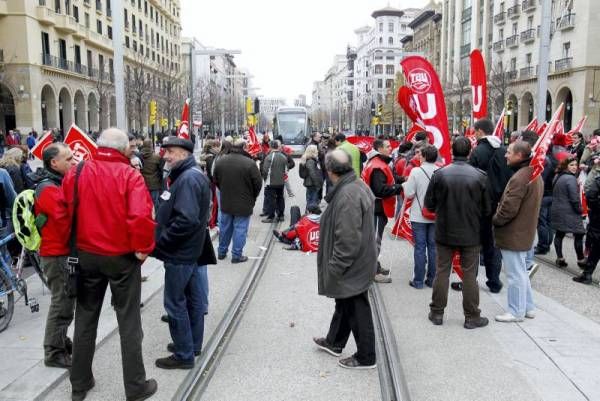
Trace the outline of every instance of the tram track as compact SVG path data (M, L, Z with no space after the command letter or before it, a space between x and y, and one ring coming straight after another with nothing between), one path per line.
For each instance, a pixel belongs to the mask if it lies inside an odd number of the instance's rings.
M172 398L172 401L187 401L200 400L210 381L236 330L240 323L264 272L273 248L273 240L272 230L278 228L278 223L272 223L261 244L261 251L245 278L226 312L208 341L194 367L185 378Z
M560 268L554 263L546 258L541 257L536 255L533 259L537 262L556 271L558 271L567 276L571 277L575 277L579 275L583 270L579 268L577 273L570 270L566 268ZM599 286L600 284L595 278L592 285Z

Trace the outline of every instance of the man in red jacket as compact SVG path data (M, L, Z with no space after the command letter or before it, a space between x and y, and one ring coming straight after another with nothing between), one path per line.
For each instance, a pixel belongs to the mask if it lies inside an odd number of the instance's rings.
M66 257L70 251L67 245L69 233L69 217L61 188L62 178L75 163L70 149L65 143L54 143L47 147L43 153L44 168L39 176L35 192L35 214L46 221L41 228L41 245L39 251L41 258L41 264L48 281L52 296L47 318L44 341L44 362L47 367L70 368L72 344L67 335L68 328L73 320L74 308L74 300L66 296L64 291L65 283L63 271L66 265Z
M63 181L63 193L71 215L75 212L77 216L77 227L76 244L79 251L80 273L78 286L71 376L72 400L83 400L88 392L94 385L92 366L98 321L106 289L110 285L119 327L124 381L127 400L144 400L156 392L157 385L154 379L147 380L142 355L142 331L140 310L141 288L141 275L140 266L154 247L154 234L155 224L152 217L153 207L152 201L140 172L132 168L126 154L129 144L128 137L123 131L112 128L106 130L100 135L95 159L84 162L78 181L78 209L73 212L76 169L71 169Z

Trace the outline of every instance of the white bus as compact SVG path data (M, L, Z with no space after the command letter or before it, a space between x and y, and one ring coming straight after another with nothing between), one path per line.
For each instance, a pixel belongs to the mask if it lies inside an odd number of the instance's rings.
M284 107L286 106L277 108L275 116L276 120L274 126L274 136L281 135L283 139L283 144L287 146L293 150L293 155L302 155L309 137L310 133L309 131L310 127L307 109L303 107Z

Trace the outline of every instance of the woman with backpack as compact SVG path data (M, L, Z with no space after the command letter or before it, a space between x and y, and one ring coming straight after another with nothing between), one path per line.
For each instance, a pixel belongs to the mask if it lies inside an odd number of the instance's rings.
M576 175L578 171L578 163L575 157L569 156L560 161L556 171L556 175L553 182L553 195L551 211L551 226L556 232L554 240L554 244L557 257L556 261L556 265L561 268L566 268L568 265L563 256L562 247L563 239L567 233L572 233L574 237L574 244L577 257L577 262L580 267L585 267L586 261L583 250L583 239L585 232L583 224L580 191Z
M299 176L304 179L303 185L306 187L306 210L312 207L317 207L318 209L321 200L320 197L321 190L323 186L323 175L319 163L319 152L316 145L309 145L300 160L299 167Z

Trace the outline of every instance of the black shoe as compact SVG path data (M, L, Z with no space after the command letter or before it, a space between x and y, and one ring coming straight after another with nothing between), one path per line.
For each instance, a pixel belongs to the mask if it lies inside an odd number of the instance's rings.
M479 317L477 318L465 319L465 321L463 327L466 329L472 329L484 327L488 325L489 321L487 318L483 317Z
M581 269L585 269L586 268L588 263L587 258L584 258L580 260L577 260L577 264Z
M218 254L218 259L221 260L225 259L227 255L225 254Z
M555 264L556 262L557 267L561 268L565 268L568 267L568 263L562 258L557 258Z
M263 217L268 216L268 213L263 213L265 212L262 213L258 216Z
M443 315L435 314L432 312L430 312L428 316L428 319L435 325L442 325L443 323Z
M246 256L241 256L238 258L232 258L231 261L232 264L242 263L247 261L248 259L248 257Z
M500 293L501 289L502 291L503 285L501 284L497 287L488 287L491 293Z
M92 378L92 383L90 387L88 389L81 391L73 391L72 394L72 401L82 401L86 398L87 394L95 385L95 382Z
M425 285L430 288L434 287L433 286L433 280L426 279L425 281Z
M583 273L579 276L575 277L572 278L573 281L584 284L592 284L592 275L588 273Z
M65 346L66 352L70 355L72 355L73 344L72 340L68 337L66 337L65 340Z
M71 358L69 354L63 353L61 353L50 359L45 359L44 362L45 366L58 368L69 369L72 367L72 363Z
M166 369L191 369L195 366L193 361L189 362L179 360L172 355L164 358L160 358L155 361L155 365L159 368Z
M165 314L161 316L161 321L167 323L169 322L169 318L167 314Z
M260 221L263 223L272 223L274 222L274 218L270 217L267 218Z
M410 286L416 289L423 289L423 288L422 284L421 286L416 285L414 281L412 280L409 281L409 286Z
M329 344L325 338L318 338L314 337L313 340L316 345L322 350L332 355L337 357L341 355L343 349L340 347L333 347L335 346Z
M376 367L376 363L369 364L365 365L366 364L362 364L356 359L355 355L347 358L341 359L338 362L339 366L349 369L372 369Z
M461 282L455 282L451 283L451 288L456 291L462 291L463 289L463 283Z
M278 218L277 216L277 221L279 222L283 222L285 220L284 216L279 216Z
M534 249L534 255L546 255L549 251L549 249L545 249L536 247Z
M168 343L167 348L168 351L172 353L174 353L176 352L174 343ZM199 356L201 353L201 351L194 351L194 356Z
M382 267L379 261L377 263L377 269L376 274L379 274L386 275L386 276L390 274L390 269L386 269Z
M275 230L272 231L272 232L275 238L281 242L285 242L283 236L279 231Z
M140 394L133 396L126 397L127 401L141 401L145 400L155 394L157 390L157 384L156 380L152 379L150 379L145 382L144 389Z

